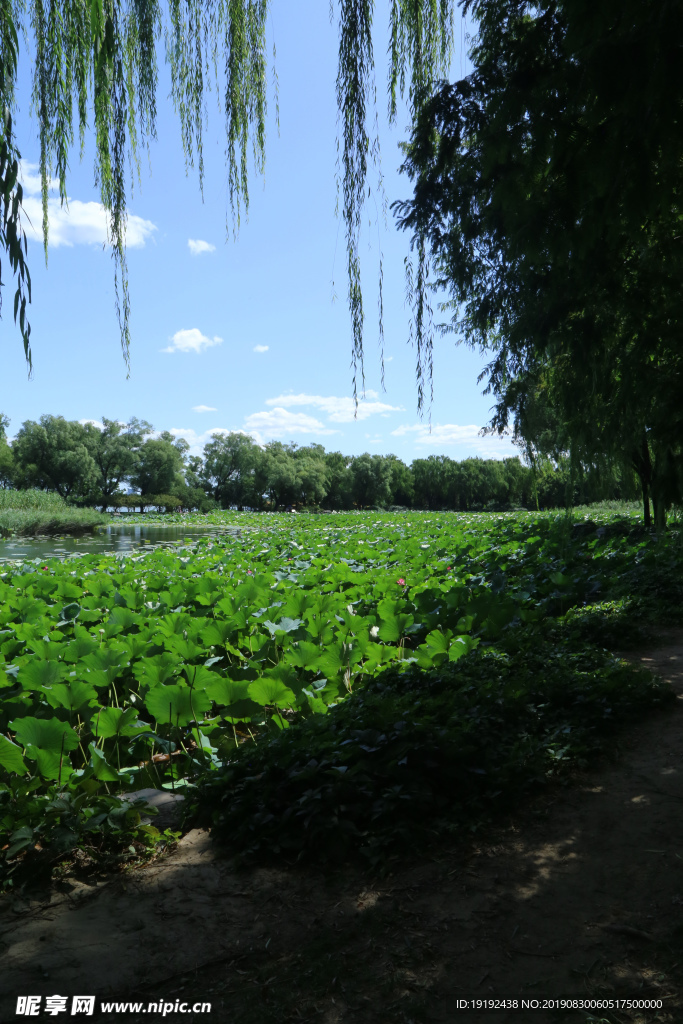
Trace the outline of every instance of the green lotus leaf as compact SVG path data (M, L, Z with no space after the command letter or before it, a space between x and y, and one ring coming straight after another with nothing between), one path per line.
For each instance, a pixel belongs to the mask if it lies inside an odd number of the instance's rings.
M60 645L59 652L64 661L72 663L79 663L88 655L96 651L98 646L96 641L86 633L85 635L79 635L69 642L65 644Z
M230 705L240 700L246 699L248 696L249 681L238 681L226 676L222 677L213 672L213 681L207 686L205 692L215 703L222 706L226 705Z
M40 690L46 687L51 687L63 677L64 669L61 663L54 661L45 661L33 658L19 668L18 679L24 689L28 691L35 690Z
M85 667L93 678L94 684L98 686L109 685L117 676L121 667L128 659L127 651L121 647L108 645L101 647L82 658L81 664Z
M6 770L23 776L29 772L23 758L21 748L0 733L0 763Z
M249 697L261 706L274 705L281 707L290 707L295 705L296 701L295 694L279 680L268 676L264 676L249 684L248 691Z
M220 713L221 719L231 724L253 721L258 715L262 720L263 716L263 711L262 706L249 698L236 701L225 707L222 707Z
M300 641L285 650L284 655L286 663L305 669L316 672L322 652L321 646L308 641Z
M191 666L186 666L184 670L188 684L193 688L199 690L203 690L213 685L219 677L217 673L202 665L198 666L193 665Z
M101 708L93 718L93 727L98 737L107 739L117 735L124 736L134 736L142 729L148 728L145 723L139 722L136 709L130 706L124 709L112 707Z
M45 751L59 754L61 750L68 751L75 749L78 745L78 735L69 724L54 718L46 719L39 719L28 716L11 721L8 726L16 735L17 740L26 748L39 748Z
M407 628L414 623L414 618L412 615L403 613L389 614L381 623L379 629L379 637L386 642L398 642L405 633Z
M193 721L200 721L211 706L211 700L204 690L193 690L185 683L181 682L171 685L159 685L152 688L145 697L144 703L148 710L160 724L170 724L176 726L184 726Z
M238 632L237 626L233 624L231 619L225 620L216 620L205 627L202 632L202 638L205 644L209 647L214 646L223 647L232 640L236 640Z
M479 645L479 639L475 639L467 634L462 636L456 637L450 646L449 651L449 661L454 662L458 661L462 656L469 653Z
M90 742L89 749L91 754L90 765L95 778L105 782L112 781L118 781L119 777L117 772L107 761L103 752L97 748L94 742Z
M62 707L72 711L77 711L87 705L93 706L97 700L96 688L89 683L76 679L71 679L66 682L54 684L51 688L44 691L47 702L54 708Z
M36 761L37 767L40 774L44 779L58 781L62 784L74 773L66 752L62 755L58 752L37 747L29 746L26 751L27 756Z
M82 588L67 578L68 579L60 578L56 590L57 596L67 600L73 601L82 597L83 593Z
M80 605L77 603L69 603L62 608L61 613L61 619L65 622L74 621L79 615L81 611Z
M40 660L51 661L57 661L63 653L65 645L60 643L56 643L48 639L40 638L35 638L27 642L27 646Z
M160 655L155 655L140 662L133 666L133 673L141 684L154 688L175 677L177 668L180 663L180 658L170 652L165 652Z
M104 625L105 631L105 636L109 638L128 629L137 624L138 616L127 607L114 607Z

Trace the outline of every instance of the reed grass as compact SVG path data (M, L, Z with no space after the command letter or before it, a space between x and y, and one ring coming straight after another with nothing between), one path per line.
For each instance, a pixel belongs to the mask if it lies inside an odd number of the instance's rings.
M110 518L91 509L81 509L70 506L58 493L35 490L18 490L0 489L0 536L29 536L85 533L94 531L98 526L106 524Z

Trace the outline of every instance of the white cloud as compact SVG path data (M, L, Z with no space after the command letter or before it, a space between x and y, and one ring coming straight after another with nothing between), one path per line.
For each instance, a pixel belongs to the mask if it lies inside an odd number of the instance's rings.
M266 345L256 345L253 350L254 352L259 353L263 353L268 351L270 346Z
M182 437L187 441L190 446L190 454L195 455L202 455L204 445L211 441L213 434L226 434L231 432L230 428L215 427L200 433L191 428L178 428L172 427L169 432L176 438ZM243 432L241 431L231 431L234 432Z
M193 411L199 413L203 413L217 411L216 407L210 407L206 405L199 405L194 407L193 406Z
M176 331L171 340L172 344L160 351L172 353L177 351L182 352L192 352L199 353L207 348L221 344L224 340L216 335L213 339L203 335L196 327L191 329Z
M197 256L203 253L215 251L215 245L202 240L188 239L188 246L192 256Z
M377 392L368 389L358 403L357 411L352 397L321 396L302 394L281 395L276 398L266 400L266 404L286 408L297 406L311 406L319 409L327 415L330 422L341 423L352 422L356 419L364 420L375 414L387 415L395 411L403 411L403 407L394 406L375 400L379 397Z
M197 433L193 428L178 428L172 427L169 432L176 438L181 437L185 439L190 446L190 455L202 455L204 446L212 440L214 435L220 435L232 433L245 434L249 434L250 432L240 428L212 427L201 433ZM257 443L262 444L261 439L251 432L251 435Z
M431 432L428 424L402 425L390 432L392 436L403 437L413 433L415 445L436 449L446 446L459 446L465 449L471 449L473 453L491 458L504 458L519 454L509 438L496 435L480 435L481 428L475 425L438 424L432 425Z
M24 195L24 199L28 195L41 195L41 178L38 165L28 161L20 160L20 180L23 187ZM59 179L51 179L48 184L49 191L58 192L59 186Z
M289 438L298 434L331 435L340 432L326 427L321 421L301 412L293 413L282 407L277 407L271 410L259 412L247 416L244 422L244 430L254 436L261 444L264 437L275 438L285 437Z
M302 412L293 413L282 408L275 409L254 413L246 417L242 427L212 427L200 434L191 428L171 428L170 432L175 437L182 437L190 444L190 453L200 455L205 444L211 441L214 434L240 433L251 436L257 444L262 446L270 440L281 439L290 440L296 436L307 435L315 437L340 433L339 431L326 427L324 423Z
M49 245L56 248L62 246L72 247L79 244L106 244L108 240L106 212L102 204L93 201L87 202L71 199L62 206L59 197L53 194L48 198ZM40 176L37 172L37 165L21 161L21 178L24 189L23 208L27 215L23 225L28 238L42 244L42 212ZM157 229L152 222L128 213L125 232L127 248L142 248ZM50 182L50 191L54 193L58 188L58 182L54 180Z

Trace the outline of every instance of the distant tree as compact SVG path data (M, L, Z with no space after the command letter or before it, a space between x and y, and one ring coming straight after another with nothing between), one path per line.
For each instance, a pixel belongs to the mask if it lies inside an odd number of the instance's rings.
M352 459L350 467L351 483L351 493L354 503L361 508L372 506L385 506L389 503L391 496L391 478L392 474L391 465L382 456L365 453Z
M325 460L327 475L327 491L325 502L328 507L335 510L350 507L352 503L351 492L351 475L349 467L351 460L340 452L330 452L325 454Z
M87 496L95 487L97 479L97 466L90 452L90 437L84 426L76 421L68 421L61 416L43 415L38 422L25 420L12 445L15 485L56 491L64 498L75 498Z
M296 504L301 499L301 482L295 455L296 445L285 445L277 440L266 444L264 455L265 488L274 506L279 507Z
M389 504L406 507L411 507L414 499L414 478L411 470L406 464L392 453L384 457L391 470Z
M102 417L103 428L101 431L95 424L85 424L88 448L97 468L97 478L94 486L98 494L98 500L104 511L118 492L122 483L134 475L138 464L139 454L146 437L151 433L153 429L149 423L132 418L127 425L123 425L117 421Z
M415 506L421 508L436 509L443 508L446 503L445 457L433 455L425 459L417 459L412 462L412 468Z
M10 424L9 418L3 414L0 414L0 487L7 488L13 486L14 464L12 450L7 440L7 430Z
M527 466L523 466L518 456L503 459L502 470L506 482L507 500L511 506L530 506L533 501L534 490L533 485L533 471Z
M165 513L170 513L178 510L181 506L181 500L177 495L161 494L155 495L141 496L140 500L144 501L145 505L148 505L162 508Z
M187 487L191 489L203 489L202 485L204 480L204 463L202 457L196 456L190 456L186 459L185 472L185 482Z
M324 460L319 458L305 458L296 460L297 475L299 484L300 501L305 505L317 505L324 501L327 494L328 479L326 466Z
M259 503L256 498L254 477L260 454L260 450L252 438L248 435L236 432L225 434L214 434L204 448L204 461L202 470L194 461L188 471L222 507L249 505Z
M141 495L172 494L184 485L183 475L184 455L187 450L187 443L182 439L177 440L168 432L163 432L158 438L146 440L138 449L135 470L130 476L131 484L139 490Z
M299 484L299 494L298 501L305 505L318 505L325 499L328 492L328 474L323 444L312 444L311 445L298 447L293 451Z

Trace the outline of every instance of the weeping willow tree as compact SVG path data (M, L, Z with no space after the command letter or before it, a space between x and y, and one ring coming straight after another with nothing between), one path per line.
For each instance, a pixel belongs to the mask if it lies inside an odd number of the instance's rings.
M107 216L115 279L115 301L124 358L129 366L130 342L130 301L125 249L128 187L139 173L139 153L156 135L158 50L162 43L172 82L172 100L179 119L187 170L196 167L203 192L203 136L207 126L206 92L215 90L224 116L228 191L225 230L238 230L241 213L248 211L250 174L264 172L270 47L266 32L270 0L170 0L165 12L157 0L28 0L1 0L0 85L4 114L0 153L0 187L3 202L2 243L17 283L13 314L19 321L29 373L31 369L30 326L25 312L30 293L26 238L21 225L22 191L18 178L19 160L13 116L20 33L33 51L33 110L38 119L45 259L49 243L48 185L53 174L58 178L61 203L67 202L68 157L74 144L74 115L77 110L81 157L91 117L96 143L96 180ZM371 128L376 102L373 45L374 0L338 0L339 62L336 86L340 131L339 192L346 237L348 294L353 336L352 359L355 395L358 373L363 380L363 338L364 318L359 247L362 213L367 194L368 163L379 160L377 131ZM398 96L406 96L412 117L448 67L452 43L455 0L392 0L390 12L388 103L390 122L396 118ZM270 77L278 103L274 45ZM418 380L423 380L422 356L418 353ZM382 318L380 256L380 332ZM418 257L418 278L424 261ZM330 18L336 17L331 1Z

